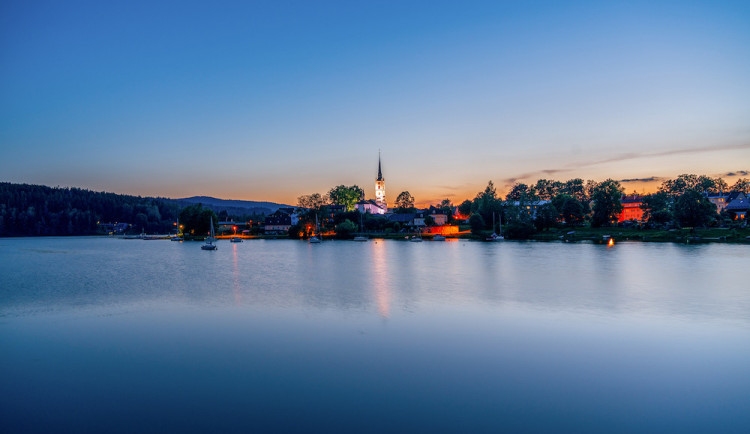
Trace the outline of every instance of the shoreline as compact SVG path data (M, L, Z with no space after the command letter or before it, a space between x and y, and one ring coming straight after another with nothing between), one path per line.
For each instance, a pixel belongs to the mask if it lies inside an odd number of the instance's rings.
M550 230L534 234L524 239L511 239L507 238L503 241L525 241L570 243L589 242L604 244L611 238L618 242L670 243L689 244L703 244L716 243L750 245L750 228L733 229L725 228L697 229L653 230L644 230L617 228L587 228L575 230ZM144 239L139 237L130 238L119 236L96 234L89 235L0 237L0 239L35 238L101 237L128 240L139 240L150 241L163 240L170 241L170 236L151 236ZM291 240L306 241L306 238L293 238L283 235L253 235L249 236L236 236L244 240ZM409 234L362 234L368 236L370 240L384 240L407 241ZM458 240L480 242L487 242L484 235L463 234L459 236L446 236L446 241ZM330 237L323 241L351 241L353 238L340 238ZM205 237L193 237L182 240L201 242L205 241ZM217 240L228 240L234 236L217 236ZM432 241L432 235L421 235L425 241Z

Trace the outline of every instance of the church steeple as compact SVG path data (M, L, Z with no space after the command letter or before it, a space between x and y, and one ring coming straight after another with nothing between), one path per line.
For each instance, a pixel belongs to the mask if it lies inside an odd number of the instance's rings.
M378 176L375 183L375 201L382 209L382 213L387 212L387 205L385 191L385 181L382 175L381 160L379 150L378 163Z
M381 166L381 162L380 153L379 151L378 168L378 176L377 181L384 181L382 175Z

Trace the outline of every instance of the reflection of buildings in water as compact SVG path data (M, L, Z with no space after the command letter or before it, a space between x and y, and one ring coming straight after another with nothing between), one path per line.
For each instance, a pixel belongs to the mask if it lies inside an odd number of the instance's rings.
M237 250L238 248L237 243L232 243L233 253L232 251L233 261L233 288L234 300L236 305L240 305L242 298L240 288L239 274L238 261L238 254Z
M388 318L390 313L390 290L387 278L387 268L386 249L385 242L376 242L371 244L373 251L373 261L372 268L373 276L372 280L373 284L375 300L377 304L379 314L384 318Z

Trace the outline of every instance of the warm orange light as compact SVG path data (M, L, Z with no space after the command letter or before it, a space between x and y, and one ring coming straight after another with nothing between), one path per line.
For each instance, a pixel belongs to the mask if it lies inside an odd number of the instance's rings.
M608 246L613 246L614 244L614 239L612 238L610 238L608 242Z
M442 226L435 226L426 228L424 232L426 234L438 235L449 236L454 236L459 234L459 227L456 225L444 225Z

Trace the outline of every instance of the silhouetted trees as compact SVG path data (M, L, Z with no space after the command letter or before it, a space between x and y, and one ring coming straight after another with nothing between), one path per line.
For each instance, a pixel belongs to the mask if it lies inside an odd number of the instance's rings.
M594 203L593 207L592 226L596 227L610 225L616 222L618 214L622 212L623 207L620 201L624 190L618 181L608 179L595 186L592 191L591 198Z
M89 235L99 233L99 223L127 223L132 225L131 230L136 232L165 233L174 230L180 208L178 204L168 199L124 195L73 188L66 188L24 184L0 183L0 236L34 236Z
M674 217L681 226L696 227L707 226L717 215L716 206L708 200L706 196L696 190L687 190L677 199L674 205Z
M657 224L664 224L670 222L672 219L672 213L670 209L670 197L666 192L661 191L653 194L644 196L642 200L641 208L644 212L643 218L646 221Z
M202 204L196 204L184 208L179 215L179 222L183 227L183 232L199 236L206 235L210 232L211 220L213 220L214 229L216 230L218 226L218 216L211 209L203 208Z
M345 206L346 210L350 211L354 210L357 202L364 199L365 195L363 189L356 185L348 186L340 185L331 189L328 193L328 198L331 204Z
M736 183L732 186L731 190L734 191L739 191L745 193L750 193L750 179L746 178L741 178L736 181Z
M415 210L414 206L415 198L411 195L409 191L403 191L397 196L395 204L396 204L397 212L401 213L412 212Z

